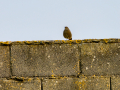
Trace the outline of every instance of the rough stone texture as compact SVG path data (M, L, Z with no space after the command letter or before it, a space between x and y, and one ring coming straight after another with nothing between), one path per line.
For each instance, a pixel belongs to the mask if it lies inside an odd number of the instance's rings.
M115 76L111 77L111 86L112 90L120 90L120 76Z
M11 75L10 70L10 57L9 46L0 46L0 77L9 77Z
M108 77L88 77L74 78L69 78L65 77L67 78L55 79L47 79L43 80L43 90L110 90L110 78Z
M94 39L86 39L84 40L69 40L41 41L27 41L19 42L21 41L11 42L0 42L0 90L120 90L120 69L119 71L120 65L120 39L98 39L100 40Z
M26 80L28 81L23 81L22 83L22 81L8 80L2 78L1 80L0 78L0 90L41 90L41 83L40 79L34 79L36 80L30 79Z
M96 76L94 77L88 77L86 87L88 87L84 90L110 90L110 77Z
M12 68L13 75L20 76L57 76L74 75L78 75L80 71L79 70L79 56L78 45L76 44L45 44L43 45L12 45L11 48L11 52Z
M82 68L82 73L85 75L116 75L114 74L120 75L120 70L117 68L120 68L120 47L119 43L105 43L107 44L103 43L83 43L81 47L81 63L82 65L81 70Z

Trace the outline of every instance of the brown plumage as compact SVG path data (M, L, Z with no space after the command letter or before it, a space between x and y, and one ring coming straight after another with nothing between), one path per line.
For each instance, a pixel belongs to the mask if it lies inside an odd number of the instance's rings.
M64 38L68 38L66 39L72 40L72 34L69 28L66 26L63 32L63 33Z

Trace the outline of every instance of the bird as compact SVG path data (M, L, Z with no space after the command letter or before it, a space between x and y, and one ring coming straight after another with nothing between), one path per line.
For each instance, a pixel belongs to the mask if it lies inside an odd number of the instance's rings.
M72 34L70 30L66 25L65 28L63 32L64 39L65 38L66 38L70 40L72 40Z

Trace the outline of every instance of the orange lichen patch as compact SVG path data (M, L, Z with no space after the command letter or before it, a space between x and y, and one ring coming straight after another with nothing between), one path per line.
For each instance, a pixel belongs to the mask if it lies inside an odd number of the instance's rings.
M61 80L63 77L60 77Z
M76 80L75 85L76 83L79 88L79 90L84 89L85 89L86 85L86 80L80 80L82 81L77 81Z
M0 44L4 45L8 45L11 44L11 41L7 41L5 42L0 42Z
M83 41L81 40L76 40L76 43L81 43Z
M37 41L40 43L42 41Z
M37 43L39 41L34 41L32 42Z
M35 44L39 42L37 41L27 41L26 43L31 44Z
M67 78L65 75L64 78Z
M55 42L58 42L60 40L55 40Z
M52 74L51 77L54 78L55 78L54 74Z
M65 42L71 44L72 42L72 40L68 40Z
M107 84L107 87L110 87L110 84Z
M33 79L29 78L28 81L31 81Z
M0 44L2 43L4 42L0 42Z
M94 74L92 77L96 77Z
M81 41L84 43L89 43L93 41L90 39L85 39Z
M73 43L73 40L62 40L63 45L65 42L65 44L69 44Z
M23 41L24 44L26 41Z
M108 43L108 40L110 39L104 39L102 40L106 43Z
M59 40L53 40L55 41L51 41L50 40L51 44L55 44L59 42Z
M54 78L55 78L55 75L52 69L52 73L51 77Z
M24 41L14 41L16 42L12 42L11 44L24 44Z
M42 40L42 44L45 44L44 40L43 42Z
M65 43L65 40L62 40L63 43Z
M24 42L27 44L31 44L33 42L29 41Z
M16 41L17 43L21 43L23 41Z

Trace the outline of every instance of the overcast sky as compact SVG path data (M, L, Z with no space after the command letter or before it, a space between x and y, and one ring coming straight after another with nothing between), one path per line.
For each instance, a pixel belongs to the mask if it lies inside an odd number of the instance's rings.
M65 26L68 26L72 33L73 39L73 40L84 39L94 39L115 38L120 38L120 0L0 0L0 41L21 41L30 40L28 41L37 40L66 40L63 36L63 31Z

